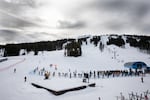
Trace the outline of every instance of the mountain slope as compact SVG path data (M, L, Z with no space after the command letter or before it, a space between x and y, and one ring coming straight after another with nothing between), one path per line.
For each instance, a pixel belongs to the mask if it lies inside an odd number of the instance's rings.
M63 73L76 72L80 73L94 71L122 70L129 70L124 67L124 63L128 62L137 61L141 61L145 62L150 67L150 57L148 54L140 52L139 50L133 47L130 47L127 42L124 48L113 45L106 46L106 37L104 37L102 42L105 44L104 50L100 52L99 48L90 43L90 39L87 46L84 42L82 46L82 52L83 50L82 56L78 57L68 57L64 56L64 50L60 50L48 52L49 51L40 52L36 56L31 53L27 55L21 56L16 56L8 57L7 56L8 60L0 63L0 77L1 82L0 83L0 99L3 100L28 100L26 99L33 100L41 100L41 98L44 100L84 100L82 99L91 100L98 100L99 96L103 100L116 100L117 96L120 96L121 91L125 98L127 98L130 96L128 94L132 92L139 95L147 90L150 90L149 83L150 85L150 76L148 73L144 78L144 83L141 83L140 76L121 77L121 76L112 78L114 77L106 78L108 77L92 78L91 77L90 82L95 82L97 87L91 88L87 88L83 90L73 92L69 92L59 96L55 96L47 91L45 90L36 88L31 85L31 83L35 83L46 84L49 88L53 87L54 89L71 88L68 86L73 86L79 84L83 85L82 78L78 78L72 77L71 79L68 77L58 76L59 72ZM51 73L50 75L50 79L44 81L44 75L39 75L39 71L43 69L43 68ZM25 75L27 78L27 82L24 82ZM38 71L34 73L34 71L38 66ZM14 73L14 68L16 68L16 73ZM55 72L56 76L53 76L53 72ZM1 69L8 68L2 71ZM0 58L5 58L4 56ZM12 67L7 68L9 66ZM49 66L52 65L52 67Z

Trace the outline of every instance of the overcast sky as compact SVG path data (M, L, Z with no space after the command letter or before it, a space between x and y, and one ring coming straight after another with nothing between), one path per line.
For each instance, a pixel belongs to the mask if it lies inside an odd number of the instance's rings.
M10 43L27 42L31 42L45 40L52 40L77 36L93 34L97 35L102 34L127 34L150 35L150 0L0 0L0 43Z

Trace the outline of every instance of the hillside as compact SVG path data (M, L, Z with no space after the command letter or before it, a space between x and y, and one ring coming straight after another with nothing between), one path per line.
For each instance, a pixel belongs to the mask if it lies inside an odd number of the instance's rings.
M107 46L112 45L116 45L116 46L124 48L125 45L128 45L132 47L138 48L141 52L150 53L150 38L149 36L145 36L127 35L106 35L96 36L92 36L88 35L90 36L81 36L77 38L67 39L58 40L54 41L44 41L32 43L24 43L12 44L0 45L0 56L6 57L7 56L11 56L26 55L30 53L30 52L34 52L34 55L37 55L39 51L53 51L66 49L66 47L71 50L73 45L76 46L78 45L78 49L79 49L81 48L82 44L86 44L88 45L92 44L97 47L102 51L103 51L104 47L107 48ZM82 55L82 50L79 54L79 52L77 49L76 53L78 54L74 54L75 52L72 54L68 54L66 55L78 56ZM74 44L71 44L69 47L69 43L73 43L74 41ZM64 45L67 45L65 48Z
M60 50L52 51L42 51L38 52L38 55L34 55L34 52L30 52L26 55L14 56L7 57L9 59L0 63L0 100L28 100L26 99L34 100L51 100L49 99L58 100L84 100L82 99L91 100L98 100L99 96L103 100L117 100L121 96L120 93L127 99L132 92L139 95L142 93L143 97L146 91L150 89L149 85L150 83L150 76L148 73L144 78L144 83L141 82L141 76L124 76L106 77L102 78L102 76L98 77L97 75L90 78L90 83L96 83L96 87L89 87L85 89L77 91L69 92L59 96L56 96L47 91L43 89L36 88L31 85L31 83L35 83L40 84L51 89L59 90L74 87L74 86L85 85L82 81L83 77L74 77L73 73L77 73L83 74L85 72L89 73L90 71L93 73L98 71L121 70L130 70L124 67L124 63L129 62L137 61L141 61L145 62L150 67L150 55L146 53L140 52L139 48L131 47L129 43L127 43L123 46L119 47L113 44L106 46L108 40L108 36L104 36L101 40L105 47L101 51L99 47L92 44L94 42L90 43L90 38L87 39L87 45L84 41L81 46L82 52L82 56L74 57L68 57L64 55L64 49ZM44 80L44 74L41 74L43 69L50 72L50 76L48 80ZM65 73L72 73L72 75L72 77L66 76ZM27 78L27 82L24 82L25 75ZM1 57L1 59L7 58L5 57ZM98 45L101 43L98 41ZM61 76L58 76L60 72ZM13 70L16 69L16 72ZM125 39L127 38L122 38ZM150 99L150 95L149 96Z

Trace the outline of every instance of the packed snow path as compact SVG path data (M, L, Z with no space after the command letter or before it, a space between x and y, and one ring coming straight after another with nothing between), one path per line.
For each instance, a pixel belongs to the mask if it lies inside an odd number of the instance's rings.
M4 71L16 66L17 64L19 64L25 61L25 58L22 58L22 59L8 59L7 62L2 62L1 67L0 67L0 73L1 71ZM9 62L10 65L7 65L7 62ZM2 66L5 66L5 67L2 67ZM6 66L7 65L7 66Z

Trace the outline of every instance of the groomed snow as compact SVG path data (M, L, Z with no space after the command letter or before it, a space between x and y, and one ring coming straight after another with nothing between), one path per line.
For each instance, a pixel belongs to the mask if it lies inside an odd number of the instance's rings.
M46 86L52 89L52 88L57 90L62 89L76 85L77 86L81 84L82 85L82 78L71 78L73 79L67 78L55 76L55 77L50 76L50 79L44 81L44 76L39 76L41 75L30 73L36 68L43 69L41 68L49 69L52 73L53 71L58 72L69 72L69 68L71 72L75 71L82 72L87 72L97 70L101 71L102 70L124 70L124 63L127 62L140 61L144 61L150 67L150 56L147 54L141 53L136 49L126 45L124 49L123 48L119 48L113 45L109 46L102 52L97 47L93 47L95 46L88 44L90 45L82 45L83 55L80 57L64 57L64 50L59 51L45 52L37 56L30 55L15 57L8 57L8 61L0 63L0 69L1 69L14 64L15 62L17 64L5 70L0 71L0 100L56 100L98 100L98 96L103 100L117 100L116 96L120 96L121 91L126 98L128 98L128 94L132 92L140 94L148 90L150 91L150 75L147 74L144 78L144 83L141 83L141 78L136 76L130 77L119 77L111 78L113 77L108 78L90 79L90 82L95 82L97 87L89 87L85 89L78 91L73 92L69 92L59 96L56 96L45 90L36 88L31 85L32 82L38 83ZM51 64L57 66L57 71L53 67L51 68L48 66ZM24 82L25 75L27 78L27 82ZM17 62L25 59L22 63L17 63ZM14 68L16 68L16 73L14 73ZM113 58L115 54L115 59ZM114 51L116 52L114 55Z

